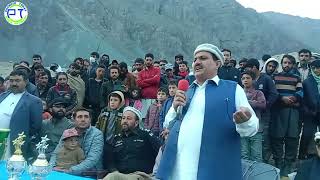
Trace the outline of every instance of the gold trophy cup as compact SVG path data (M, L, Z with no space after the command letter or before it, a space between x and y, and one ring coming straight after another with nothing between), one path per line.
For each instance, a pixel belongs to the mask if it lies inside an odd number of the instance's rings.
M27 137L23 134L25 133L23 132L17 136L19 137L17 138L14 141L13 139L13 144L15 148L14 154L11 156L7 162L7 163L6 167L9 174L9 180L18 180L21 175L24 171L26 167L26 163L27 164L23 156L22 157L22 153L21 146L25 143L24 138Z

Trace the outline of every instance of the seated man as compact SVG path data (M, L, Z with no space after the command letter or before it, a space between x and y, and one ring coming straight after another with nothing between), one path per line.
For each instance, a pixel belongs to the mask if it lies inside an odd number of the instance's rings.
M60 97L57 98L52 100L52 101L49 105L50 111L52 115L52 118L48 120L42 122L41 136L45 136L46 134L49 139L48 143L48 147L46 150L46 155L47 159L50 159L51 155L51 154L55 149L58 144L61 137L64 131L65 130L73 127L73 123L68 119L65 117L66 113L66 108L68 104L65 100L64 98Z
M112 161L108 165L109 169L112 173L108 174L103 180L111 180L116 179L118 180L132 178L144 180L145 179L151 179L151 175L157 154L161 145L160 141L158 138L148 131L142 130L138 127L141 117L141 113L136 109L132 107L126 107L123 112L121 124L122 128L122 132L115 137L112 151L112 155L105 155L106 157L108 156L112 157Z
M295 180L311 180L320 179L320 132L317 132L316 131L314 140L315 140L317 152L317 156L308 160L306 160L302 163L301 164L299 168L298 166L298 170Z
M103 135L101 131L91 125L91 120L92 116L88 109L80 108L75 110L73 114L74 124L75 122L75 128L79 135L79 141L80 145L84 152L85 158L80 164L73 166L69 169L62 171L73 174L80 175L88 171L100 169L102 165L101 160L103 149ZM56 164L57 153L63 145L61 138L60 141L54 152L52 153L50 161L50 165L54 168Z

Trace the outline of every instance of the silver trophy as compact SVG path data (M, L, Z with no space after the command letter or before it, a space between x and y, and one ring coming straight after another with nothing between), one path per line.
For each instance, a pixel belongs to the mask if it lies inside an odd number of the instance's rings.
M36 160L29 168L29 172L31 176L32 179L38 180L45 179L45 178L51 171L51 167L50 167L48 162L46 159L45 152L48 146L47 142L48 140L47 135L43 137L41 137L41 141L36 145L36 149L37 149L39 154Z
M14 140L12 141L15 148L14 154L11 156L7 162L6 167L9 175L8 179L11 180L18 180L24 171L26 167L27 164L23 156L22 157L22 152L21 147L24 143L25 142L24 139L26 136L23 131L22 133L17 135L19 136Z

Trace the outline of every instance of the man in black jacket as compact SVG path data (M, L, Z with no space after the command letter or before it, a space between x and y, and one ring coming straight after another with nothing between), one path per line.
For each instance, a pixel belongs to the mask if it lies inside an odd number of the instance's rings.
M230 66L231 55L231 51L227 49L223 49L222 51L224 55L224 64L220 67L218 71L218 75L220 79L229 80L237 82L239 84L241 84L240 75L240 71L234 67Z
M101 110L100 106L100 102L97 97L100 97L101 91L101 87L103 83L103 82L107 81L104 79L105 71L106 67L103 65L98 65L97 69L96 70L96 77L94 78L90 78L86 84L85 96L84 105L87 109L91 109L92 111L92 119L91 124L95 126L96 122Z
M112 173L108 174L104 179L109 180L132 178L140 179L142 180L151 179L150 177L157 154L161 145L159 138L154 135L150 132L145 130L141 130L138 125L141 120L141 115L140 111L132 107L126 107L123 112L122 121L121 119L122 132L118 135L115 136L114 142L111 155L112 159L110 163L108 163L109 169ZM109 154L104 154L107 156Z

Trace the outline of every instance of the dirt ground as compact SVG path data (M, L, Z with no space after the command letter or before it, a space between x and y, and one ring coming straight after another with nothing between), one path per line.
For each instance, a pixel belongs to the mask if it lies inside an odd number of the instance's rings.
M9 75L12 70L13 65L13 61L12 63L10 62L1 62L0 60L0 76L4 78Z

